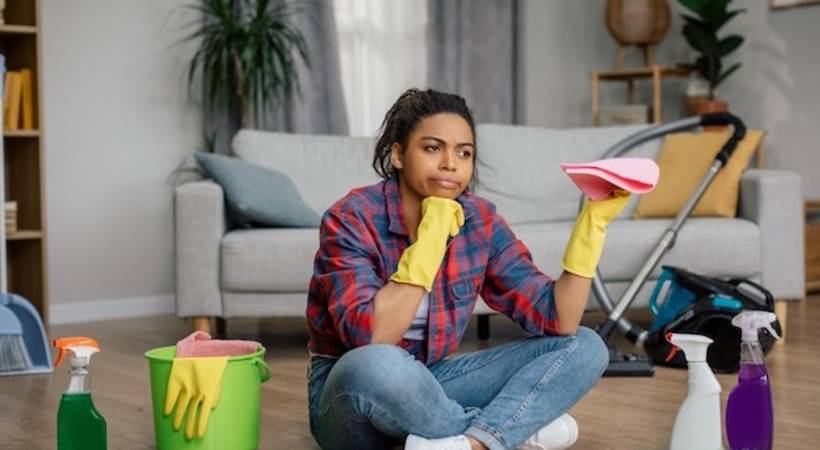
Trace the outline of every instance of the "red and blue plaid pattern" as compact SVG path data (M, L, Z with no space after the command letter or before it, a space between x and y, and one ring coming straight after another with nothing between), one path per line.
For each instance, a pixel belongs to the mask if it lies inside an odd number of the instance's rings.
M429 317L426 341L401 340L398 344L427 365L437 362L458 348L479 294L491 308L506 315L526 330L537 335L557 334L558 320L553 295L554 281L535 266L528 249L514 234L505 220L497 213L494 205L481 197L466 193L456 199L463 207L466 222L456 237L449 239L447 251L429 296ZM310 338L309 349L312 353L338 357L353 348L369 344L372 337L374 297L395 271L402 253L411 241L404 222L396 177L373 185L355 189L324 212L320 228L320 246L315 256L313 276L310 281L306 314Z

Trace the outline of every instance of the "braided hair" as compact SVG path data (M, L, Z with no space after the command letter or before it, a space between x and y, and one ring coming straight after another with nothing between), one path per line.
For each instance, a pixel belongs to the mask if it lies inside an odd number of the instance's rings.
M465 101L461 96L445 93L430 89L422 90L412 88L405 91L396 101L387 112L380 128L378 138L376 142L372 165L377 174L384 179L392 179L396 174L396 170L393 166L390 158L392 143L398 143L403 150L406 150L410 134L424 118L441 113L454 113L462 117L468 123L475 140L475 127L472 114ZM476 176L474 166L474 174L468 190L475 184Z

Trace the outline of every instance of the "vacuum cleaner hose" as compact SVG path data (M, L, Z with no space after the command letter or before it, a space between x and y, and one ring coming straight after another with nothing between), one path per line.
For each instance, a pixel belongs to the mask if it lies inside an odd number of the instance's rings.
M608 317L598 328L598 333L604 338L608 338L617 326L622 331L630 342L642 347L648 335L647 331L629 322L624 316L625 311L636 297L639 289L647 279L651 271L658 262L665 251L673 245L675 235L694 207L694 202L698 199L712 179L708 176L696 192L697 199L691 198L684 207L653 253L618 303L613 302L604 284L600 268L597 269L592 288L596 298ZM673 132L683 131L702 126L732 126L732 134L716 156L714 167L710 169L710 176L714 176L718 169L725 165L733 152L746 133L746 127L738 117L728 112L722 112L686 118L665 124L649 127L625 138L608 149L601 158L612 158L619 157L641 144ZM582 194L579 204L579 212L585 199Z
M725 165L728 160L740 141L742 140L746 133L746 128L743 122L736 116L727 112L718 112L704 115L700 117L700 124L703 126L724 126L731 125L733 129L733 133L715 157L718 159Z

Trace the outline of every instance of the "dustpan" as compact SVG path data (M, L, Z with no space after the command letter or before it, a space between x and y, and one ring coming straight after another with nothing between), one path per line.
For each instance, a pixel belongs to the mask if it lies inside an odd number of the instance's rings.
M26 369L0 372L0 376L46 373L53 372L51 357L44 327L39 315L32 304L19 295L7 293L0 293L0 330L21 330L24 345L23 352L26 359L30 363Z

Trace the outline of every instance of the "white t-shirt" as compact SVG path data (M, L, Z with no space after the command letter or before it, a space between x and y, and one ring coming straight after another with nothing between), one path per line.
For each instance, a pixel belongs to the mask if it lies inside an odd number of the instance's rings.
M402 336L406 339L417 340L423 340L426 338L429 303L429 295L425 294L421 300L414 318L407 332Z

